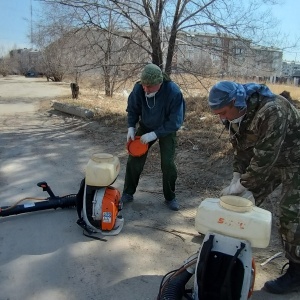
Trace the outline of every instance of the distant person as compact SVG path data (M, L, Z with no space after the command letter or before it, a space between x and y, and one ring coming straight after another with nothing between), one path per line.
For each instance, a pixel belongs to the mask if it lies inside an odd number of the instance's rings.
M144 144L149 144L148 151L154 143L158 140L160 149L163 187L163 192L166 204L170 209L175 211L179 210L179 205L175 193L175 184L177 177L177 170L174 161L176 144L177 140L176 135L184 120L185 108L185 101L179 87L165 75L157 65L153 64L146 65L141 74L141 80L136 83L128 98L127 113L128 130L127 141L135 139L135 135L141 136L140 141ZM147 158L148 150L147 153L139 157L134 157L129 155L126 168L126 172L123 192L121 200L124 204L133 201L133 196L136 191L143 168ZM138 123L138 129L135 128Z
M282 189L279 206L280 210L280 226L279 231L281 236L289 266L285 274L278 278L265 283L264 287L269 293L280 294L289 293L300 289L300 164L300 115L298 110L282 96L273 94L267 86L253 83L241 84L230 81L220 81L210 89L208 102L213 113L218 115L229 132L231 142L234 149L233 178L229 186L222 191L222 195L242 195L247 191L252 193L257 204L262 203L267 195L282 183Z

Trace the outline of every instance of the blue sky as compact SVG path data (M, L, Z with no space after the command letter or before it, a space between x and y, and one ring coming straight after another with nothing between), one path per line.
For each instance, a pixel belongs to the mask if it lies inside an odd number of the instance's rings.
M276 19L280 21L279 27L282 32L289 37L291 41L295 41L298 37L300 39L300 0L280 0L283 4L272 7L272 13ZM290 49L284 50L284 59L291 60L295 60L300 61L300 40L299 42L299 47L296 49Z
M0 0L0 56L3 49L9 49L14 48L15 45L18 48L30 47L30 41L27 37L30 33L30 23L31 17L30 0ZM33 9L39 5L36 1L32 0L32 5Z
M0 0L0 56L5 50L9 50L15 47L20 48L30 48L30 30L31 12L30 5L32 2L33 21L36 13L39 9L40 5L36 0ZM274 17L280 21L280 29L284 34L289 36L290 40L293 41L300 37L300 0L280 0L284 4L276 6L273 6L272 10ZM300 61L300 47L297 49L284 50L284 59Z

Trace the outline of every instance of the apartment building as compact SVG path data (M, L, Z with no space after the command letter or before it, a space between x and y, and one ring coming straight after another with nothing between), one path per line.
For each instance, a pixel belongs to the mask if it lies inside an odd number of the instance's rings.
M283 61L282 64L282 76L289 77L293 77L294 74L300 72L300 62L290 61Z
M39 51L32 49L25 48L21 49L14 49L10 51L9 52L9 56L11 60L13 63L12 65L13 73L20 74L25 74L29 71L31 70L35 70L37 65L38 65L39 55L40 55Z
M242 76L246 78L252 77L275 78L281 76L282 57L283 53L280 49L258 46L253 46L250 40L242 40L226 35L221 35L197 33L179 33L176 42L176 58L175 62L178 69L196 68L203 71L203 74L211 73L213 75L238 77Z

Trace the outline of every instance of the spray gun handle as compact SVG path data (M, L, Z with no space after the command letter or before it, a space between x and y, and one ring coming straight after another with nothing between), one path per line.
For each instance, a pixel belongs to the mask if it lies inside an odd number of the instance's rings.
M47 183L48 182L43 181L38 183L37 182L37 186L41 187L44 190L42 191L46 191L49 194L50 198L57 198L59 197L55 196L50 187Z

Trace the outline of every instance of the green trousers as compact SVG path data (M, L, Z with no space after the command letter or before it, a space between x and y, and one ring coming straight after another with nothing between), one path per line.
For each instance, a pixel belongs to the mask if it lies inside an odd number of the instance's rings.
M161 161L162 179L163 185L163 192L164 196L167 201L173 200L175 197L175 184L177 177L177 169L174 161L175 157L175 151L177 139L176 138L176 131L164 137L160 137L159 140L160 151ZM151 147L156 141L154 141L149 143L149 148L146 154L142 156L138 157L134 157L129 155L127 162L125 179L123 192L132 195L136 192L140 177L144 167L147 157L148 152ZM145 133L143 129L139 127L136 133L137 136L141 136Z

